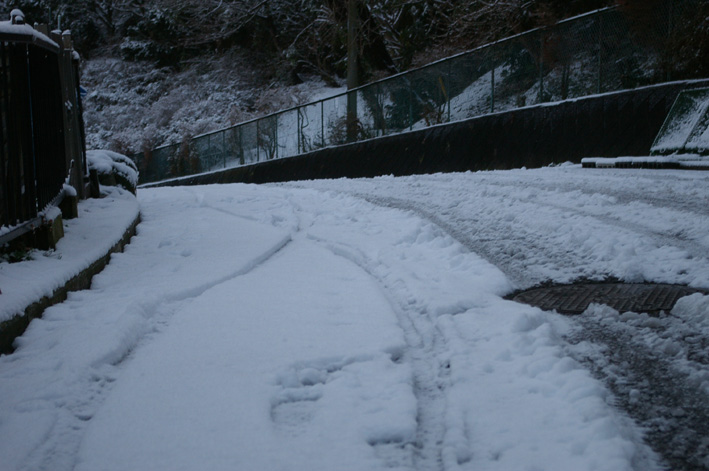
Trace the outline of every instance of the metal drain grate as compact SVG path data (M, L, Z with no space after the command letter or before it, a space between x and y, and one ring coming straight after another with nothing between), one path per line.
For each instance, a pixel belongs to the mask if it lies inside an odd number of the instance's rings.
M607 305L621 312L631 311L657 314L661 311L670 311L679 298L691 294L705 291L684 286L665 284L631 284L609 283L585 283L532 289L518 294L511 299L515 301L535 306L545 310L554 310L563 314L579 314L585 311L590 304L594 303Z

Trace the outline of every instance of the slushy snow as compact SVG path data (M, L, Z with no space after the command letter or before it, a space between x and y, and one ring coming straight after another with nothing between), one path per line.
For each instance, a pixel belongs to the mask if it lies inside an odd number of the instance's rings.
M0 357L0 465L3 470L461 470L662 470L662 462L644 441L642 428L616 406L615 395L570 353L584 346L567 344L566 336L576 328L570 319L502 298L514 290L548 280L569 281L578 277L674 282L709 288L707 196L709 179L705 174L674 171L591 171L571 165L546 169L352 180L338 180L257 186L239 184L138 190L142 221L130 245L95 277L91 289L70 294L68 301L51 308L18 339L16 353ZM708 332L706 296L694 295L678 308L700 331ZM0 301L4 304L14 265L3 264ZM91 225L77 231L67 228L67 245L91 236ZM130 207L132 195L116 189L113 199ZM682 369L700 376L699 366L685 362ZM62 269L44 269L59 282ZM58 258L63 248L41 257ZM87 222L98 214L81 214ZM648 332L647 342L659 341Z

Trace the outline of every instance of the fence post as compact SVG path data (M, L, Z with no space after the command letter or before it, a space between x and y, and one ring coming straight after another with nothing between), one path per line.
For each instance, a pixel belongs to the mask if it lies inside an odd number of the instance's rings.
M55 40L60 46L59 58L60 78L61 84L64 122L66 161L66 168L71 172L69 184L77 190L77 196L82 199L86 197L83 179L84 157L85 153L80 137L80 128L78 118L79 109L77 97L78 84L74 75L73 59L74 51L71 36L67 31L60 35L53 35Z
M491 72L491 89L490 112L494 114L495 102L495 65L493 61Z
M358 126L357 91L348 91L346 97L347 101L346 122L345 121L346 129L346 138L347 142L356 142L358 139Z
M410 79L407 80L408 86L409 108L409 130L412 130L413 126L413 93L411 81Z
M301 108L297 108L297 130L296 128L297 135L297 155L301 154L301 137L302 133L301 120Z
M376 87L376 93L377 113L379 117L381 129L381 136L386 135L387 127L386 119L386 115L384 107L384 98L382 92L381 83L377 83Z
M598 13L598 27L599 31L598 36L598 75L597 92L598 94L602 93L603 67L603 13Z
M212 152L211 135L213 134L208 134L207 137L207 155L209 159L208 163L211 170L212 160ZM198 157L201 163L202 160L198 148L195 146L197 148L198 156ZM191 141L195 143L195 140Z
M324 125L325 127L324 120L324 100L321 100L320 105L321 103L321 136L322 146L324 149L325 145L325 140Z
M275 121L274 126L274 144L275 148L274 153L274 158L279 158L279 145L278 124L278 114L276 114L274 118Z
M451 64L452 60L448 59L447 63L448 67L447 80L447 91L446 95L447 103L447 111L448 117L447 122L451 122L451 85L452 79Z
M259 162L260 160L260 148L261 142L260 144L261 139L260 132L260 119L259 119L257 120L256 121L256 140L257 160L255 161Z
M238 127L239 135L238 141L239 143L239 154L240 164L243 165L245 164L245 157L243 147L243 125L242 125Z
M544 51L544 30L540 30L539 55L539 93L538 100L541 104L544 100L544 69L543 71L544 63L543 57Z

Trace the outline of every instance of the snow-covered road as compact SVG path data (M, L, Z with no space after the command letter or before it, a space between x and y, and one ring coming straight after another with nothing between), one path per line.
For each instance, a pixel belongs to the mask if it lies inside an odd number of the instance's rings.
M324 190L343 191L379 205L406 210L433 223L472 252L477 253L501 269L517 290L548 282L565 283L581 280L618 280L628 282L667 282L708 289L709 219L709 178L704 172L646 171L581 169L571 164L555 168L441 175L344 181L324 181L288 184ZM612 402L644 428L646 441L664 458L664 465L676 469L709 469L709 303L706 296L697 295L680 301L674 311L659 319L645 315L619 314L611 309L595 305L574 321L563 335L569 356L588 367L614 394Z
M565 282L580 278L681 283L709 289L709 175L697 172L593 170L564 166L548 169L371 179L306 182L266 186L232 185L141 190L139 196L143 221L126 252L115 257L89 290L75 293L31 325L14 354L0 358L0 469L65 470L228 470L375 469L426 470L592 469L633 470L709 468L706 429L709 370L705 341L709 338L709 295L685 297L670 314L656 318L595 306L573 319L503 299L510 292L546 281ZM675 443L662 448L670 429Z
M628 281L647 281L677 283L706 287L709 276L705 258L709 250L709 198L707 174L702 172L644 171L582 169L572 165L548 169L507 171L359 180L346 183L325 180L305 183L306 187L349 192L377 204L411 211L439 226L472 252L479 254L503 270L517 288L526 288L548 280L565 282L580 278L600 279L613 276Z

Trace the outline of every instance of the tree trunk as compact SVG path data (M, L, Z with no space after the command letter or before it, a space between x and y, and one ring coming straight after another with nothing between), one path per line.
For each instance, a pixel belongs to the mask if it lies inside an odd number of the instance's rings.
M359 76L358 57L359 49L358 45L359 27L359 13L357 7L357 0L348 0L348 18L347 23L348 41L347 64L347 88L350 90L359 86ZM348 93L347 102L347 116L346 121L348 142L356 141L357 135L357 101L356 92Z

